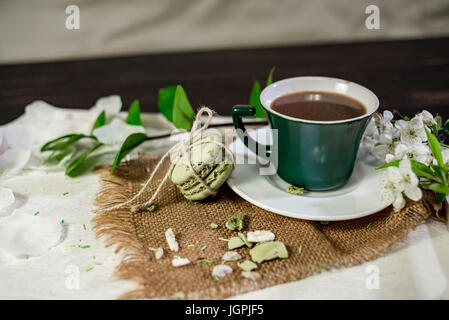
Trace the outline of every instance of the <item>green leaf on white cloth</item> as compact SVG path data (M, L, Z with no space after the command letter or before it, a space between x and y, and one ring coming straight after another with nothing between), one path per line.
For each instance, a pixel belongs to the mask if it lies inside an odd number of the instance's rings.
M117 153L111 168L111 174L113 173L116 167L121 160L135 148L145 141L147 138L146 134L142 133L135 133L130 135L129 135L123 143L120 149Z
M92 137L84 135L85 134L69 134L57 138L50 141L44 144L41 148L40 152L55 150L61 150L74 143L83 138L92 138Z
M66 175L70 177L74 177L80 175L80 174L85 171L79 169L81 168L83 163L92 152L104 145L98 141L95 145L84 152L78 157L71 162L69 164L66 169Z
M105 125L106 123L106 114L104 109L99 115L96 120L91 131L91 133L97 128L98 128Z
M140 105L139 100L135 100L131 105L130 109L129 109L126 121L127 124L141 126L142 124L140 113Z
M76 148L73 146L68 146L67 148L60 150L53 150L53 151L50 155L43 163L45 165L50 166L57 165L61 163L63 163L71 159L72 157L76 152Z

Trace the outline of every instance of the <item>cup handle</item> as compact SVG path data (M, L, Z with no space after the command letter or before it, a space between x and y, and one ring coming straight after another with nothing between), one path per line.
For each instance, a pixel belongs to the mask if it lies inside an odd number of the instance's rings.
M252 106L248 105L235 105L232 110L232 117L234 126L236 130L238 136L245 146L257 155L262 157L266 159L270 157L271 150L270 146L262 144L253 139L247 134L245 134L246 130L241 117L253 117L256 113L256 108ZM264 149L266 154L259 154L260 146L261 146L263 151Z

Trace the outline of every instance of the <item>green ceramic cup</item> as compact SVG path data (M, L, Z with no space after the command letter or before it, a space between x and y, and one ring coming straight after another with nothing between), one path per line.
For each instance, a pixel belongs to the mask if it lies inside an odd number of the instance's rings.
M327 190L337 188L345 184L349 179L353 170L361 139L369 121L378 108L379 100L373 92L362 86L346 80L324 77L295 77L276 82L265 88L261 93L260 100L264 108L271 128L277 130L277 137L270 146L261 145L246 134L242 118L255 116L255 108L251 106L237 105L233 107L232 114L233 122L239 137L249 149L263 158L270 159L278 159L274 165L277 169L277 174L284 180L290 184L312 190ZM362 103L367 110L366 114L359 117L336 121L313 121L300 119L287 116L272 110L271 105L275 99L284 95L302 91L317 91L335 93L348 96ZM277 152L277 157L272 156L272 152Z

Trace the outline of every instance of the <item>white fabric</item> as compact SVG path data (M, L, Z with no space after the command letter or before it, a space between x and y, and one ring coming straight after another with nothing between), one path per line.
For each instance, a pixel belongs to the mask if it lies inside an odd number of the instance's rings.
M26 170L0 180L0 188L9 188L14 192L15 202L0 212L0 242L4 239L11 241L0 244L0 299L113 299L137 286L134 282L114 279L112 275L115 267L120 262L120 255L115 255L112 248L105 248L102 240L95 239L91 224L93 200L99 189L99 177L92 173L74 179L66 177L62 171ZM326 271L302 280L234 297L244 299L307 299L311 298L338 299L378 299L407 298L426 299L433 298L448 299L449 259L449 233L446 225L431 219L410 233L407 238L382 257L363 265ZM143 121L148 134L159 134L173 128L158 114L144 114ZM76 119L74 123L83 126L93 121L90 112L72 111L59 116L63 119ZM148 143L139 152L159 154L172 144L167 139ZM19 239L13 237L10 229L5 233L1 228L12 224L25 228ZM59 125L42 132L42 137L54 137L61 133ZM369 279L379 271L379 288ZM44 222L36 226L26 225L35 218ZM36 235L32 230L47 231ZM11 201L11 197L6 194L1 197ZM17 124L23 124L25 119L18 119ZM79 288L76 280L78 274Z

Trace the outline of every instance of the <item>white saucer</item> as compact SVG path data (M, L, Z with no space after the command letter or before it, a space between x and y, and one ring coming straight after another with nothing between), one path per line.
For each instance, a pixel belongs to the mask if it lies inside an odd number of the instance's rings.
M227 182L231 189L244 199L259 207L269 211L294 218L318 221L333 221L353 219L363 217L377 212L389 206L382 201L380 193L380 172L374 169L378 166L373 157L365 155L362 149L358 155L353 173L348 183L338 189L327 191L306 192L301 196L291 194L285 191L289 184L282 180L278 175L266 176L259 174L259 165L255 164L256 156L244 146L240 139L236 139L229 147L234 153L237 159L242 159L246 153L245 163L237 165ZM249 132L250 136L255 137L262 143L266 143L262 137L266 137L267 126L260 129Z

